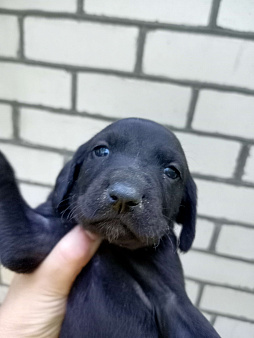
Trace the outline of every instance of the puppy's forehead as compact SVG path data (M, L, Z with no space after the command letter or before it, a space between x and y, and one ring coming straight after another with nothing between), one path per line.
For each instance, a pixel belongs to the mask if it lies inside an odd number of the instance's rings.
M182 152L181 146L178 140L174 134L170 131L164 127L154 122L149 120L133 118L130 118L117 121L106 128L100 133L97 136L97 138L103 138L110 144L115 144L118 142L123 144L127 146L129 144L136 144L137 146L152 145L159 147L162 149L166 149L170 146L177 151Z

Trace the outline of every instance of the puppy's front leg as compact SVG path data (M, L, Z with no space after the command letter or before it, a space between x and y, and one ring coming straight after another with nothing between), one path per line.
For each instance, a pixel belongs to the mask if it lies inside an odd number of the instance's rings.
M64 228L60 223L59 219L53 217L47 218L34 211L24 201L21 196L15 181L14 173L10 165L0 151L0 260L3 265L12 270L18 272L32 272L46 256L57 242L66 232Z

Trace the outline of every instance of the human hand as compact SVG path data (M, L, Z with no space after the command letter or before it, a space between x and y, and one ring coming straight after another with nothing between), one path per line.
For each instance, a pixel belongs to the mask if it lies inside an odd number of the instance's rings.
M15 275L7 296L0 309L0 337L9 338L34 337L39 338L48 337L58 337L63 319L65 314L68 294L75 279L81 270L89 261L96 251L100 244L100 239L79 227L81 226L77 226L65 236L61 240L36 270L30 274L19 274Z

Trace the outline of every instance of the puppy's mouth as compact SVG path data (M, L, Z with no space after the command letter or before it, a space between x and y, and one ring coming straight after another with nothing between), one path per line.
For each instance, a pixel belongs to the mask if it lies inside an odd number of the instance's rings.
M106 240L110 243L130 249L135 249L147 246L154 244L154 240L140 236L133 231L128 224L124 223L120 218L114 218L110 219L104 219L82 223L83 227L88 230L100 236Z

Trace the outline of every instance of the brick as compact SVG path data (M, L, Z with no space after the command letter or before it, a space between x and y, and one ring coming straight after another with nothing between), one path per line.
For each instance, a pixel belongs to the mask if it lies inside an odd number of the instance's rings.
M62 168L63 164L63 156L56 154L52 152L42 150L38 150L17 146L5 144L1 144L0 149L6 156L12 165L16 173L17 178L34 182L42 183L47 184L54 184L56 177Z
M188 297L189 297L193 304L195 304L197 300L199 289L199 284L195 282L188 280L185 281L185 286Z
M46 201L47 198L52 189L45 187L22 183L20 186L21 193L27 203L33 208L37 207L40 204Z
M254 229L251 229L238 226L226 225L222 227L216 246L216 251L220 253L237 257L245 258L254 260Z
M254 295L250 293L219 287L205 286L203 296L201 300L201 304L200 305L203 310L215 311L218 313L223 314L232 315L248 319L253 320L254 314L254 306L253 308L254 300ZM245 337L243 334L241 337Z
M65 115L61 114L54 114L50 112L32 109L21 109L20 124L20 134L21 138L32 143L50 146L59 148L76 151L79 146L87 141L102 129L106 127L109 123L90 118Z
M6 296L8 291L8 287L6 286L0 285L0 304L3 302Z
M10 285L14 276L14 272L8 269L7 269L1 265L0 266L1 278L1 282L5 284Z
M217 256L211 254L191 251L188 253L180 256L183 266L186 277L190 278L194 278L200 281L218 283L230 286L236 287L247 288L253 291L254 287L254 273L253 264L230 259Z
M80 22L71 20L57 19L41 19L30 17L25 20L25 55L31 59L52 62L74 65L114 69L128 71L132 71L135 65L136 51L138 32L137 28L87 22Z
M74 0L61 0L61 3L57 1L47 0L35 0L37 1L31 0L1 0L0 4L0 8L15 10L31 10L61 12L72 12L76 11L76 1Z
M254 337L254 324L242 321L218 316L216 319L214 327L220 335L221 337L226 338L235 338L250 337L248 338Z
M193 243L193 247L195 248L202 249L208 249L209 245L210 244L214 229L214 225L213 223L203 219L197 219L196 230L196 234L195 239Z
M190 102L191 92L190 88L168 84L131 79L114 76L102 75L87 73L83 73L78 75L78 98L77 105L79 111L85 111L93 114L100 114L116 118L135 117L146 118L154 120L160 123L171 125L178 127L184 127L186 123L188 107Z
M158 0L153 2L151 1L148 5L141 0L131 0L127 1L121 0L116 1L112 0L103 1L99 0L86 0L84 6L85 13L91 14L123 18L165 23L192 25L204 25L208 24L212 1L192 0L187 1L183 0Z
M245 138L254 138L253 128L254 122L254 97L240 94L206 90L202 90L200 93L192 125L193 129L224 134L227 135L237 136Z
M0 62L0 78L5 80L0 82L0 99L12 100L26 103L46 105L54 107L65 108L69 108L71 104L71 76L67 72L60 70L55 70L42 67L24 65L5 62Z
M254 182L254 147L251 147L249 157L248 157L244 171L243 179L247 181Z
M198 187L199 200L198 209L199 214L213 217L224 218L230 221L231 220L235 222L243 222L253 224L254 214L253 202L254 198L254 189L246 187L234 186L227 184L212 182L196 179L195 181Z
M224 140L212 137L200 136L184 133L177 132L176 135L179 139L185 152L189 165L191 172L227 178L232 177L235 169L236 163L241 146L240 143L232 141Z
M17 55L19 43L19 36L18 21L16 17L9 15L0 15L0 55L6 57L16 57Z
M235 38L222 37L200 34L177 32L169 32L158 30L148 33L145 46L143 67L144 73L153 75L173 78L178 79L191 80L229 85L240 87L254 88L254 42Z
M12 110L11 106L4 104L0 104L0 138L5 139L9 139L13 137L12 117Z
M247 32L254 31L254 5L253 1L249 0L233 1L235 0L223 0L220 5L220 8L217 20L217 25L224 28L228 28L234 30L244 31Z

